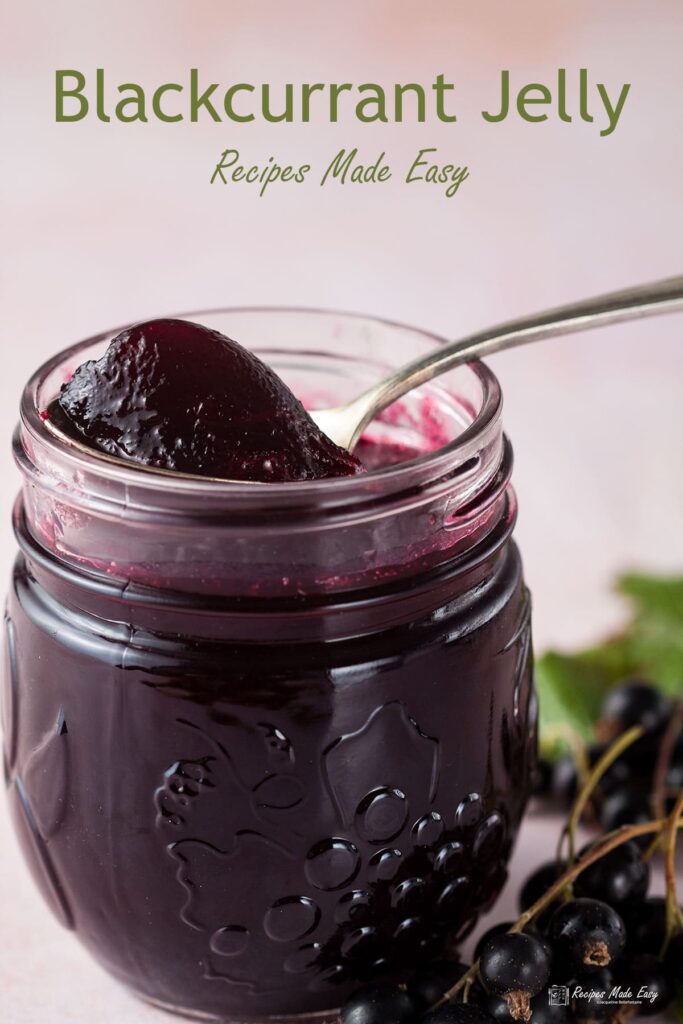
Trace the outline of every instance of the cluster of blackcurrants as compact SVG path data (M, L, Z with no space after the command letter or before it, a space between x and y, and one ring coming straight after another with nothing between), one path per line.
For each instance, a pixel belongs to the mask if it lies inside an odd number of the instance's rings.
M572 882L551 895L567 868L566 861L552 860L531 873L519 893L519 912L524 915L541 900L542 906L529 920L500 922L482 936L474 952L475 968L457 961L440 961L420 971L404 985L374 985L358 990L341 1009L340 1024L511 1024L519 1020L531 1024L620 1024L634 1012L646 1017L661 1012L672 1002L676 983L683 983L683 931L677 923L672 931L666 898L649 897L650 864L641 841L629 839L603 853L589 845L578 853L577 869L587 860ZM636 724L644 734L607 769L596 790L600 820L604 830L651 821L649 798L654 764L673 711L671 703L650 685L632 681L613 689L604 703L598 730L604 739L590 754L594 764L613 740ZM683 786L683 744L680 736L670 752L666 777L667 811L673 811ZM564 760L547 772L548 788L561 786L567 803L580 791L574 761Z
M415 1024L421 1017L424 1024L511 1024L519 1020L535 1024L568 1024L572 1021L610 1022L631 1010L645 1016L661 1012L673 998L675 980L683 978L683 931L672 939L664 957L660 957L666 934L666 900L647 897L650 870L639 846L629 840L589 865L575 881L573 899L551 901L523 932L510 932L514 922L501 922L482 936L473 955L479 960L479 972L469 992L468 1002L451 1001L433 1009L469 968L461 962L438 962L414 976L405 986L374 986L359 990L341 1009L341 1024ZM519 896L520 912L529 909L559 877L566 865L553 861L538 868L524 884Z
M662 692L646 682L630 681L610 689L602 706L596 729L596 739L586 750L587 767L592 768L615 738L633 726L642 726L645 734L619 756L601 778L592 799L593 811L603 829L607 832L626 824L639 824L651 819L654 774L661 743L674 710L672 703ZM550 798L556 806L569 806L580 788L580 768L574 755L566 754L552 765L543 759L539 761L536 780L536 796ZM683 733L680 733L671 752L664 780L666 808L670 810L677 794L683 789Z

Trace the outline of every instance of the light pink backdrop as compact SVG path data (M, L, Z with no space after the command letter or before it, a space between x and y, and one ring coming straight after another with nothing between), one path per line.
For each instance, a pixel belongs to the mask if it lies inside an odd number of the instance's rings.
M371 312L452 334L592 293L683 271L683 136L681 130L683 8L678 0L533 0L318 2L263 0L119 0L115 2L5 0L2 21L2 288L0 402L0 573L6 577L13 551L8 518L17 480L8 449L21 386L35 366L59 347L111 325L174 311L244 303L308 304ZM516 479L521 509L518 532L534 596L537 645L571 645L593 639L619 622L624 609L607 594L611 577L625 567L679 572L683 564L683 318L672 318L554 342L492 359L506 392L506 422L517 452ZM134 80L150 86L184 77L196 65L207 82L430 81L440 72L456 83L457 125L362 125L347 117L339 125L265 125L53 123L53 69L74 66L91 76L98 65L106 67L110 83ZM421 146L437 146L442 162L468 163L471 177L450 201L435 187L392 183L384 186L272 187L263 200L244 186L210 187L207 179L221 149L236 145L250 161L310 162L321 168L340 147L358 145L368 161L384 149L398 172ZM494 103L500 68L509 67L517 84L538 80L553 86L558 66L586 68L613 91L632 83L620 125L612 136L600 139L596 124L485 124L478 111ZM12 851L0 843L0 926L44 971L55 939L45 918L46 945L21 923L25 904L43 921L29 882L16 878ZM29 1024L33 997L17 987L11 1024ZM65 997L51 1024L94 1019ZM27 976L24 953L9 963L19 985Z

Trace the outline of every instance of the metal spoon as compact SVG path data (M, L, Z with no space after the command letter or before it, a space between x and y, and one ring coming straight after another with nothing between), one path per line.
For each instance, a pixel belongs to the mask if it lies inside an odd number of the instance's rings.
M365 427L379 413L404 394L462 363L531 342L629 320L683 310L683 275L614 292L508 322L471 335L437 349L432 353L408 364L345 405L308 412L318 426L339 446L352 450Z

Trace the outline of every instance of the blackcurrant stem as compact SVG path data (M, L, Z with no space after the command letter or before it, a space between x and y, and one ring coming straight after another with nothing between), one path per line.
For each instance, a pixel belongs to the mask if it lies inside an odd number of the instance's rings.
M563 740L569 748L576 764L577 772L582 786L588 776L589 766L585 743L580 734L570 726L563 724L556 724L544 730L543 738L546 743L551 743L557 740Z
M676 820L672 817L629 826L623 826L609 833L593 845L579 861L561 875L558 879L528 910L523 913L509 930L507 934L518 933L549 904L590 865L615 848L628 841L642 836L662 832L668 825L675 832L683 827L683 818ZM466 986L474 981L479 971L481 961L477 960L450 990L446 992L426 1013L437 1009L449 1002Z
M641 856L641 861L648 862L652 858L659 847L661 843L662 835L655 835L653 839L646 849L643 852Z
M683 698L676 703L661 741L655 765L651 798L652 810L653 817L660 818L666 816L666 778L679 733L683 730Z
M667 821L666 829L665 850L666 908L666 928L665 937L660 954L663 957L667 950L671 940L678 930L683 928L683 917L678 902L675 872L675 860L677 840L677 830L683 823L683 791L679 797Z
M589 774L574 803L567 823L561 832L557 854L558 862L562 857L562 848L566 837L568 840L568 867L572 868L575 858L576 830L588 803L598 783L606 771L630 745L642 736L644 731L642 727L637 726L628 730L617 739L599 759Z

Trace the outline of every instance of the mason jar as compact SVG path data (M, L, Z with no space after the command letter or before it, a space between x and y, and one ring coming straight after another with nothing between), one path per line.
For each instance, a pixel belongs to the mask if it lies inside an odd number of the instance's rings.
M401 400L367 429L360 451L370 470L355 477L277 484L230 482L147 469L76 445L53 428L44 410L79 363L100 356L115 332L108 332L59 353L38 371L24 390L14 448L23 483L13 518L19 547L5 619L3 702L5 774L13 821L30 870L52 910L112 975L154 1004L203 1020L326 1019L362 981L400 979L419 962L452 949L499 893L528 792L535 756L536 704L532 686L529 598L512 534L516 506L510 484L511 450L501 425L501 390L493 373L478 361L459 368ZM374 319L314 311L237 309L190 316L256 350L310 407L338 404L441 341L425 332Z

